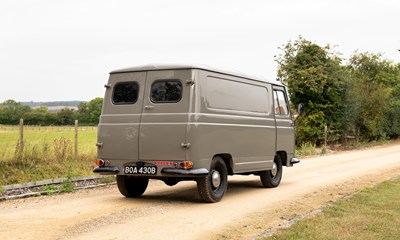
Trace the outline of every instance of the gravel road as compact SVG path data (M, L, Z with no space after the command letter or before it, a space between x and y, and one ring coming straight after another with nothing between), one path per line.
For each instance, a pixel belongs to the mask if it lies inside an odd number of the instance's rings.
M302 215L309 213L331 202L350 194L356 190L400 175L400 144L396 144L334 154L318 157L303 159L301 163L292 168L284 168L284 175L280 187L273 189L263 189L257 176L237 176L229 177L229 184L227 192L221 202L213 204L203 204L197 192L195 182L182 182L170 188L161 181L152 181L141 199L127 199L120 194L115 185L89 190L80 190L73 193L14 200L0 202L0 239L144 239L256 239L273 229L281 227Z

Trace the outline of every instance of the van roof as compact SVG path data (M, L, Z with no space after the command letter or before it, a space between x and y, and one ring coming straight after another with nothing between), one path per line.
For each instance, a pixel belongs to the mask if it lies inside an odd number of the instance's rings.
M133 72L144 71L169 70L186 69L199 69L213 72L225 74L233 76L240 77L244 78L258 81L271 83L277 85L283 85L278 81L271 81L264 78L251 76L242 73L237 71L228 71L214 68L206 65L190 64L147 64L145 65L135 66L131 67L114 70L110 72L110 74L119 73Z

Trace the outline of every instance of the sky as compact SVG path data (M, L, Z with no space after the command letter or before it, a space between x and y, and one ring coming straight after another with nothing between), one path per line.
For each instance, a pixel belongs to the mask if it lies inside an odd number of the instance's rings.
M272 80L276 80L277 64L273 57L283 52L278 48L290 41L295 41L300 36L321 46L328 44L335 46L335 50L342 53L344 59L348 58L356 51L360 52L381 53L385 58L400 63L400 34L399 30L400 16L400 0L325 0L321 1L309 0L200 0L196 1L184 0L71 0L67 1L53 0L0 0L0 102L10 99L18 101L63 101L76 100L87 101L104 95L104 85L108 79L110 70L152 63L202 64Z

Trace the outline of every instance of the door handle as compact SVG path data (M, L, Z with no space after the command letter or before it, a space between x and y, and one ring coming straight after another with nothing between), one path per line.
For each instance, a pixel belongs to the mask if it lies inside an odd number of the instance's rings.
M145 108L144 106L145 110L149 110L154 109L154 106L145 106Z
M191 145L190 143L181 143L181 147L187 149L189 149Z

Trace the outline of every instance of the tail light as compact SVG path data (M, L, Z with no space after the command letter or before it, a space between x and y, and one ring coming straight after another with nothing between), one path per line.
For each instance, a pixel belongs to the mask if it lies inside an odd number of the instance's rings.
M96 165L101 167L102 166L108 166L110 165L110 161L109 160L97 159L96 161Z
M189 161L184 161L179 163L179 168L186 169L191 169L193 166L193 162Z

